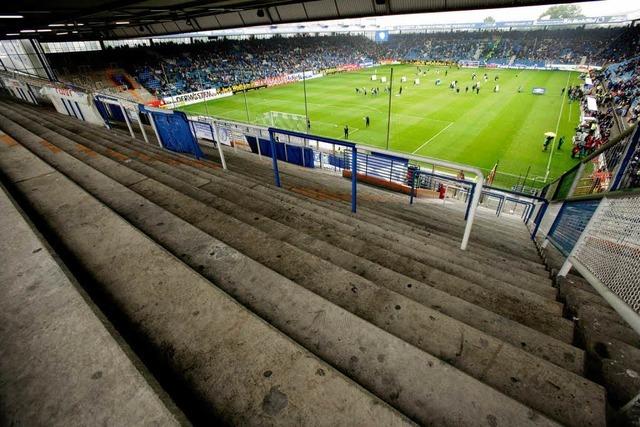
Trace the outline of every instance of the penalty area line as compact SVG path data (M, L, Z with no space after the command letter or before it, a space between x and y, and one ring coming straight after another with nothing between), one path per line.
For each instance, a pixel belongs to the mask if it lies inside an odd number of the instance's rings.
M447 129L454 124L454 122L450 122L447 126L442 129L437 133L425 142L419 147L414 151L411 153L414 154L421 149Z

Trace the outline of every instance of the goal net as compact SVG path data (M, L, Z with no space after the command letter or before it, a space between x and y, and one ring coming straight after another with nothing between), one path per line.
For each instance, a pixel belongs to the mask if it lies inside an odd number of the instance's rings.
M260 120L263 124L272 127L284 129L305 132L307 127L306 118L304 115L275 111L264 112Z

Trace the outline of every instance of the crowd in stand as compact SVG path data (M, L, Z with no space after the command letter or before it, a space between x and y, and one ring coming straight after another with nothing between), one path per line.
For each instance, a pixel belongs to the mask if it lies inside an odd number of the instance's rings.
M610 53L606 48L611 39L620 36L622 28L608 29L594 29L515 31L455 32L392 34L387 43L377 43L363 36L342 35L317 37L276 37L268 39L224 40L191 45L154 47L160 55L142 63L138 57L132 71L139 81L159 97L205 89L230 87L255 81L308 70L318 71L341 66L385 59L450 61L475 60L488 63L544 66L545 63L576 64L583 62L602 64Z
M585 119L576 130L576 134L573 140L572 157L583 157L590 154L607 142L620 131L622 127L636 123L640 112L640 55L619 63L613 64L600 71L591 71L589 75L593 83L592 87L583 90L577 86L570 89L569 96L570 100L579 100L582 104L582 109L586 112ZM597 111L590 111L587 104L587 97L592 97L597 101ZM616 121L622 122L620 126Z
M75 64L106 66L109 62L126 67L140 83L158 97L162 97L214 88L227 88L307 70L316 71L371 61L377 62L386 59L426 61L430 60L445 61L473 60L490 64L542 66L546 63L597 64L620 61L629 58L629 52L638 52L638 29L620 28L579 29L558 30L451 32L391 34L387 43L378 43L362 35L302 36L238 40L222 39L183 45L163 44L150 47L109 49L93 53L50 55L52 65L71 66ZM67 61L59 56L71 57Z
M300 37L244 40L240 41L224 40L181 47L179 56L164 56L160 63L156 61L137 66L132 71L142 84L148 85L148 80L157 80L156 88L151 87L158 96L165 96L213 88L225 88L309 70L318 70L337 67L347 64L357 64L377 58L376 46L364 37L343 36L331 37ZM175 46L167 48L172 51Z

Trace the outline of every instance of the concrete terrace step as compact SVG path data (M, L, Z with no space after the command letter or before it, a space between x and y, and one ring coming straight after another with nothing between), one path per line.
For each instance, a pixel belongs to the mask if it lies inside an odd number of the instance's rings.
M551 387L547 390L542 391L546 386L541 388L539 395L537 391L532 391L532 387L523 385L514 385L521 381L526 384L528 379L512 376L501 383L496 383L501 375L505 375L505 372L497 372L510 369L508 363L495 361L507 356L511 353L511 357L517 353L522 360L526 360L526 353L520 351L507 345L500 344L500 350L494 357L498 357L498 359L494 359L490 362L500 366L500 369L496 368L490 372L483 368L483 380L496 387L500 387L504 392L518 396L518 400L523 400L534 407L542 406L546 405L543 410L555 418L560 419L565 422L573 422L568 419L565 420L567 408L561 408L556 405L564 406L565 404L558 404L556 400L566 401L565 399L571 401L574 397L583 393L587 390L587 393L596 393L591 397L581 395L580 402L591 401L597 406L595 402L592 398L596 396L595 400L599 400L598 395L602 391L592 386L588 381L582 380L575 376L576 380L570 380L572 374L541 361L529 365L532 370L541 369L540 373L533 376L540 379L540 375L547 377ZM150 179L146 179L130 187L139 193L159 203L193 223L197 224L199 228L204 229L209 227L206 231L210 233L219 232L216 228L220 228L224 231L228 228L225 224L225 216L215 217L215 210L204 206L199 206L195 200L190 200L185 196L178 192L173 191ZM84 182L84 185L90 187L92 191L100 194L99 198L104 200L110 196L109 204L113 206L117 209L127 209L125 199L130 198L129 193L114 186L107 181L104 176L81 164L71 158L64 155L64 151L55 154L43 148L38 142L31 137L32 141L25 141L30 148L60 168L66 167L65 172L71 175L75 180ZM53 143L59 148L66 150L97 168L104 168L105 173L116 174L112 171L118 170L117 164L109 163L107 158L89 152L85 149L80 149L68 140L66 148L59 138L55 143L51 134L51 140L49 143ZM134 221L138 218L156 218L161 216L161 211L154 213L153 210L138 213L137 210L151 209L148 205L143 203L146 209L137 209L137 204L133 198L129 205L130 213L125 215L130 221ZM410 335L406 335L406 331L407 327L402 327L402 319L398 319L392 314L391 317L387 316L380 317L376 315L372 318L366 319L376 323L378 318L381 320L386 319L399 326L391 328L394 332L405 339L413 340ZM551 398L548 396L557 395L553 390L557 384L564 384L564 387L568 387L574 381L581 384L562 398ZM410 300L402 300L402 298L395 297L396 302L402 302L402 311L397 314L407 313L410 317L415 319L415 314L412 317L410 313L419 313L418 307L413 305ZM254 245L264 247L271 247L268 243L268 239L263 239L258 232L254 232L247 235L249 241ZM593 422L594 413L584 414L584 408L578 409L583 414L573 414L573 420L577 415L581 420L581 422ZM16 126L3 120L1 124L16 133L22 133L23 138L29 139L29 135ZM466 329L467 333L471 333L471 339L463 335L461 342L471 344L479 338L472 338L480 332L471 329ZM358 291L365 291L359 297L366 299L367 291L367 283L360 281L358 287ZM468 359L466 363L471 363L470 365L461 365L462 368L473 371L476 362L470 362L474 359ZM440 314L433 321L437 321L444 325L453 321L444 319ZM236 229L236 233L243 227L242 223L232 222L228 223ZM390 313L395 313L391 305L395 302L386 298L382 298L378 303L382 301L388 301ZM479 349L483 348L482 341L479 341L480 345L476 345L473 351L477 353L482 353ZM348 288L340 292L347 295L353 290ZM438 342L445 344L441 340L446 338L446 335L437 339L440 341L433 341L434 344ZM560 375L563 379L558 378L552 379L547 375ZM260 261L265 261L269 260L274 265L279 265L277 262L269 259L263 259ZM450 361L455 364L463 363L462 359ZM490 339L487 343L491 348L493 339L487 336L484 336ZM362 312L360 315L371 316L371 314ZM137 226L142 227L144 224L135 222ZM151 233L153 229L151 225L147 233ZM251 247L243 247L242 250L247 251ZM224 237L231 240L234 236L226 236ZM100 187L95 184L96 180L100 182ZM236 245L244 243L235 240ZM395 310L399 312L398 305L395 305ZM323 290L315 287L315 292ZM283 252L281 244L279 252ZM124 176L128 176L129 172L126 172ZM377 295L379 300L382 295ZM457 352L462 353L462 348ZM307 283L307 285L313 285L313 283ZM413 341L414 343L420 345L420 343ZM448 327L442 326L445 330ZM333 278L339 280L339 277ZM589 411L594 410L591 407ZM156 224L156 228L160 226ZM516 381L512 380L516 377ZM559 409L551 409L555 407ZM380 291L375 291L379 294Z
M58 172L39 173L50 168L12 138L0 145L0 168L5 178L68 252L73 255L93 278L92 290L101 293L125 324L128 338L135 337L138 346L148 347L159 369L151 371L169 376L176 382L177 394L189 402L192 417L210 422L216 419L229 423L248 424L313 424L322 419L322 424L368 424L371 418L382 424L407 424L405 418L243 308L224 293L183 264ZM495 415L507 423L526 418L526 409L511 403L495 393L510 409ZM37 144L53 156L65 156L61 150L39 138ZM220 249L219 257L233 263L226 256L223 248L209 247L207 253ZM493 413L492 403L483 408Z
M129 167L155 179L194 198L224 211L269 233L273 233L281 239L313 253L375 282L431 307L471 325L488 332L545 359L578 373L582 371L583 361L582 352L568 345L564 345L501 317L459 299L449 297L444 293L397 273L319 241L314 242L303 233L297 233L287 227L280 226L280 230L276 232L278 225L266 218L256 221L255 212L247 211L240 216L236 215L246 209L232 203L221 203L221 199L211 197L198 189L181 182L166 174L137 164L141 162L151 165L156 164L143 159L131 160L126 156L135 155L136 151L114 145L100 139L94 142L60 129L57 131L85 145L79 150L88 155L92 149L117 161L123 162ZM244 199L248 206L258 193ZM208 175L213 181L220 181L216 175ZM113 156L116 152L107 146L120 150L120 155ZM222 184L212 188L223 188ZM232 189L232 194L239 194Z
M414 223L426 225L430 229L461 238L464 225L462 218L458 220L447 210L435 205L422 205L416 204L410 207L406 196L402 196L365 185L361 185L360 198L360 207L367 206L390 213L396 218L403 218ZM489 246L499 247L525 257L529 260L539 263L540 259L533 245L529 244L525 246L511 244L510 240L515 238L522 243L529 241L524 227L520 233L514 234L503 233L495 227L496 222L491 222L489 227L483 227L482 218L475 224L472 236L472 241L478 240ZM313 188L342 196L348 199L350 192L350 185L349 181L336 178L322 173L318 173L282 162L281 172L283 185L287 185L287 177L303 178L307 188ZM235 153L228 149L228 164L237 166L236 170L244 170L254 176L262 176L266 182L272 183L273 177L269 163L266 158L261 161L256 155L239 151ZM217 157L214 151L205 149L207 153ZM380 196L384 197L385 203L380 203ZM253 167L249 168L245 165L249 161ZM496 233L504 238L496 240ZM420 215L414 215L415 210L420 211Z
M572 327L570 322L558 317L555 321L540 316L545 310L553 313L560 314L560 304L552 302L541 307L535 307L523 306L516 301L511 304L503 304L509 297L503 293L493 306L498 308L499 312L509 308L517 316L517 320L523 319L524 323L534 324L535 327L550 332L553 336L558 336L568 342L572 340ZM452 286L459 282L459 279L451 275L448 281L438 281L436 277L434 281L442 288L450 292ZM398 262L393 262L392 266L396 267L399 265L407 264L407 268L403 267L400 271L416 268L414 264L400 257ZM130 151L124 150L116 145L112 145L113 149L120 151L127 155L136 155L137 151ZM459 294L464 294L467 298L470 291L469 285ZM425 273L433 276L434 271L420 273L424 282ZM143 155L142 160L149 160L149 156ZM105 154L110 155L112 151L110 148ZM195 181L194 185L200 185L201 181ZM68 133L68 136L73 137L74 135ZM387 258L383 257L383 260L389 261ZM156 161L153 165L159 165ZM389 254L390 258L395 255ZM165 170L168 165L164 165ZM59 132L65 132L63 129ZM179 175L183 177L184 173ZM347 245L350 247L354 245Z
M555 298L555 290L548 286L551 282L546 278L530 274L528 271L522 271L516 270L513 275L521 278L520 280L516 279L509 279L511 283L517 286L522 286L526 288L528 285L523 285L522 282L526 282L535 289L533 291L537 290L540 294ZM486 262L482 263L473 259L467 261L463 259L462 262L477 268L481 268L489 263ZM393 233L396 235L395 240L399 237L404 239L410 243L408 246L413 242L415 244L419 244L419 241L410 238L398 233ZM381 236L388 239L391 233L379 227L376 227ZM492 278L498 280L499 274L492 269L485 269L484 273L495 276ZM461 252L457 249L449 249L449 256L454 257ZM366 222L360 221L360 223L367 224ZM536 288L536 283L541 285ZM195 172L201 172L196 169ZM367 225L373 226L371 223ZM441 252L440 247L438 252ZM418 254L413 256L419 256ZM392 238L394 238L392 234Z
M72 128L74 128L74 122L69 122L72 124L66 123L64 124L67 125L67 129ZM113 138L113 132L109 133L108 134L107 138ZM197 169L193 169L192 167L192 171L199 172ZM196 162L192 162L197 166L201 166L202 165L198 165ZM247 178L248 177L244 177L246 178L243 178L246 182ZM77 124L75 124L76 129L77 128ZM541 267L538 265L536 265L536 267ZM83 130L79 129L80 132L83 132L81 131ZM100 129L101 132L104 132L102 131L104 130ZM180 165L183 166L187 166L185 165ZM457 247L457 243L456 241L456 245ZM128 139L127 137L124 138ZM229 175L228 178L230 179ZM431 239L432 241L434 240L432 239Z
M335 176L324 173L316 173L308 174L309 170L297 166L282 162L282 170L283 176L296 176L300 178L307 179L310 184L314 185L319 189L327 189L331 191L338 191L343 194L348 195L350 191L350 181L342 179L335 183ZM374 197L370 198L363 198L364 203L375 202L376 206L399 206L404 207L408 206L408 196L402 195L366 185L362 185L363 189L362 195L385 195L382 203ZM458 227L464 227L464 221L456 216L452 216L450 211L435 204L421 205L426 208L424 214L426 218L434 218L438 224L450 226L454 230ZM239 161L248 161L254 163L261 173L273 180L273 174L270 168L270 160L266 158L260 159L256 155L238 150L234 151L229 150L230 154L230 162ZM478 219L478 227L482 233L489 225L489 231L494 231L495 219L490 221L481 215ZM508 237L527 240L523 228L521 233L515 236L505 233ZM209 153L215 155L214 151L207 149ZM508 222L506 226L511 227L512 223ZM253 169L251 173L259 171ZM496 232L502 233L501 229Z
M344 334L344 341L351 344L351 352L366 353L365 361L372 360L361 367L358 357L345 355L344 363L350 363L349 373L354 374L373 368L373 380L387 389L388 399L398 402L406 402L417 411L416 417L423 422L447 425L473 424L480 420L500 420L507 423L550 424L549 420L500 394L443 363L398 340L390 343L380 336L380 330L369 326L359 333L350 330L348 321L334 312L326 312L321 308L320 312L308 310L311 322L298 332L309 330L316 346L324 348L334 355L335 347L341 340L336 340L333 344L327 343L326 347L316 340L325 331L330 334ZM72 162L79 168L72 170L75 179L93 179L97 190L112 195L114 204L127 206L126 193L109 184L109 179L76 162ZM62 151L51 151L48 146L34 140L35 144L30 144L33 149L56 163L68 163L72 158ZM130 208L144 218L147 209L153 209L153 205L147 202L130 204ZM180 229L170 227L177 233L166 233L164 228L159 229L167 238L181 241L192 242L189 235L184 240ZM401 367L401 371L386 374L377 366L386 364L387 356L395 366ZM452 406L452 402L459 402L461 398L471 403L472 408ZM376 411L371 411L371 419L385 425L388 421L388 417L377 418ZM16 132L19 128L2 120L2 125ZM317 376L324 377L327 370L319 369L311 371ZM159 216L172 227L172 215ZM333 411L326 404L318 409L329 414ZM354 411L347 398L344 407ZM27 132L21 132L24 139L32 139ZM260 352L255 348L250 355L257 357ZM368 340L367 331L376 335ZM65 187L57 197L69 191ZM150 222L154 223L159 219L157 214ZM398 390L394 391L398 381L402 382ZM255 280L261 280L263 275L257 274ZM305 301L308 295L302 295L301 301ZM492 397L485 401L488 392ZM319 395L333 392L326 390ZM231 282L232 288L238 284ZM272 375L263 375L266 379ZM434 402L439 402L439 408Z
M531 321L531 317L530 316L526 316L526 320L527 318L530 322ZM568 334L569 337L568 339L570 340L571 332L570 334L570 330ZM516 310L517 313L521 313L521 310ZM558 308L560 307L557 305L552 306ZM557 329L553 328L551 328L555 331ZM566 338L567 334L564 335ZM504 307L504 304L500 304L503 305ZM533 317L535 317L534 315Z
M157 385L148 384L149 375L140 373L140 363L131 360L130 352L122 348L122 341L114 339L113 332L95 308L90 305L38 235L0 184L0 252L0 360L0 425L77 425L84 424L139 425L143 424L178 425L186 421ZM43 165L41 171L49 174L54 172ZM0 135L1 144L7 142L6 136Z
M110 135L114 135L114 134L121 138L125 140L130 140L128 133L122 132L116 130L115 132L110 132ZM543 267L539 264L539 260L536 256L535 262L538 264L530 264L536 266L544 271L544 267ZM246 153L249 157L257 157L257 156ZM456 247L459 243L459 239L458 237L456 244ZM72 118L69 122L70 123L74 123ZM484 248L484 251L489 250L491 250L488 248ZM287 167L292 165L284 165L284 167ZM390 192L384 196L389 196ZM218 155L214 153L214 157ZM99 129L100 132L104 130L100 129ZM270 177L269 182L271 182L271 178ZM373 190L378 191L377 189L373 189ZM79 126L76 123L75 126ZM87 124L83 124L84 127ZM366 189L366 186L362 187ZM207 149L205 146L205 150ZM334 178L332 177L332 179L336 179ZM396 196L398 195L394 195L392 196ZM501 255L505 256L505 254ZM240 154L240 152L237 153ZM68 117L67 120L69 119Z
M539 328L545 327L545 322L548 322L548 318L536 319L537 313L541 310L550 312L559 315L561 306L554 301L549 300L547 304L543 302L542 308L538 307L534 309L519 309L515 310L516 315ZM382 256L378 262L389 264L389 268L395 268L400 272L406 272L420 266L404 257L399 257L392 253L387 252L387 256ZM546 330L570 342L572 338L572 324L564 319L558 319L555 325L550 325ZM441 285L448 291L457 283L461 283L459 277L444 274L449 280L441 281ZM426 273L424 269L421 273L418 273L416 279L424 281L426 277L431 277L434 281L439 279L433 274L439 274L437 270L429 269ZM363 256L372 256L372 246L367 244L361 251ZM345 241L345 249L353 251L356 249L353 244L353 239ZM510 298L502 292L502 300L499 304L495 304L498 310L505 309L504 298ZM309 222L304 222L302 228L309 228ZM544 301L535 296L530 296L536 301ZM339 238L342 236L331 234L331 238ZM467 287L463 293L469 293L469 288ZM292 221L297 218L288 218L287 221ZM254 194L254 198L259 198L259 194ZM221 185L213 188L222 189ZM230 187L228 183L223 186ZM325 238L325 233L320 236ZM519 296L512 292L511 295ZM197 185L197 181L191 184ZM517 306L517 300L513 304ZM526 310L527 315L523 314ZM230 190L232 194L235 191Z
M194 198L224 211L228 214L260 228L264 231L274 233L279 238L308 251L310 247L315 254L353 271L382 285L399 292L415 300L415 295L423 289L429 292L419 302L434 305L441 311L446 295L422 284L416 283L410 278L386 269L320 241L314 242L302 232L297 233L287 227L261 217L259 222L256 216L257 208L252 212L232 203L222 203L220 198L216 198L206 194L197 188L179 182L164 173L137 166L132 160L124 160L126 165ZM512 344L522 347L575 372L580 372L582 368L582 356L575 353L575 348L568 345L562 346L563 350L549 351L550 347L540 346L537 335L533 338L533 342L523 336L529 335L533 332L524 327L523 334L509 334L518 329L518 325L479 309L470 304L464 305L464 301L454 298L454 303L448 304L448 309L457 312L459 316L480 326L485 325L490 329L506 322L512 326L495 328L495 333L506 334ZM103 146L109 142L96 143L72 134L61 129L58 131L86 145L81 151L87 153L87 147L107 156L111 155L113 149ZM120 150L122 156L135 154L130 150L112 145L115 149ZM254 194L243 198L247 206L251 206L251 199L259 195ZM477 316L464 315L465 310L472 310ZM211 189L221 189L223 185L214 185ZM212 180L220 181L215 175L209 175ZM434 302L432 297L440 295L438 302ZM231 189L231 195L242 193ZM551 339L553 348L559 344ZM209 185L200 187L205 190ZM116 156L114 160L123 160ZM55 134L50 141L55 141ZM292 223L287 220L283 224ZM156 164L148 161L149 165ZM407 287L408 282L412 287Z

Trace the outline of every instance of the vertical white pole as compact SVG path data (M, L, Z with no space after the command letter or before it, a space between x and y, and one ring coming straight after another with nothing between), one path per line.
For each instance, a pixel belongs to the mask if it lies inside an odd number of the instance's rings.
M140 113L138 112L137 116L137 120L142 134L145 141L145 143L149 143L148 137L146 133L146 131L140 117Z
M479 203L481 193L483 189L484 181L483 175L480 172L477 176L477 180L476 184L472 198L471 205L468 216L461 245L461 250L466 250L470 236L471 230L474 220L476 212L477 207Z
M159 134L156 126L155 121L152 114L148 114L152 127L157 138L158 144L161 148L164 148Z
M216 123L213 124L214 127L216 139L217 144L216 144L218 149L223 169L227 171L227 167L223 151L222 146L221 140L219 136L219 129Z
M258 136L256 136L257 147L259 158L260 159L262 159L260 144L260 137Z
M120 101L118 101L118 105L119 105L123 115L128 128L132 139L135 139L135 135L132 128L128 115L128 114Z

